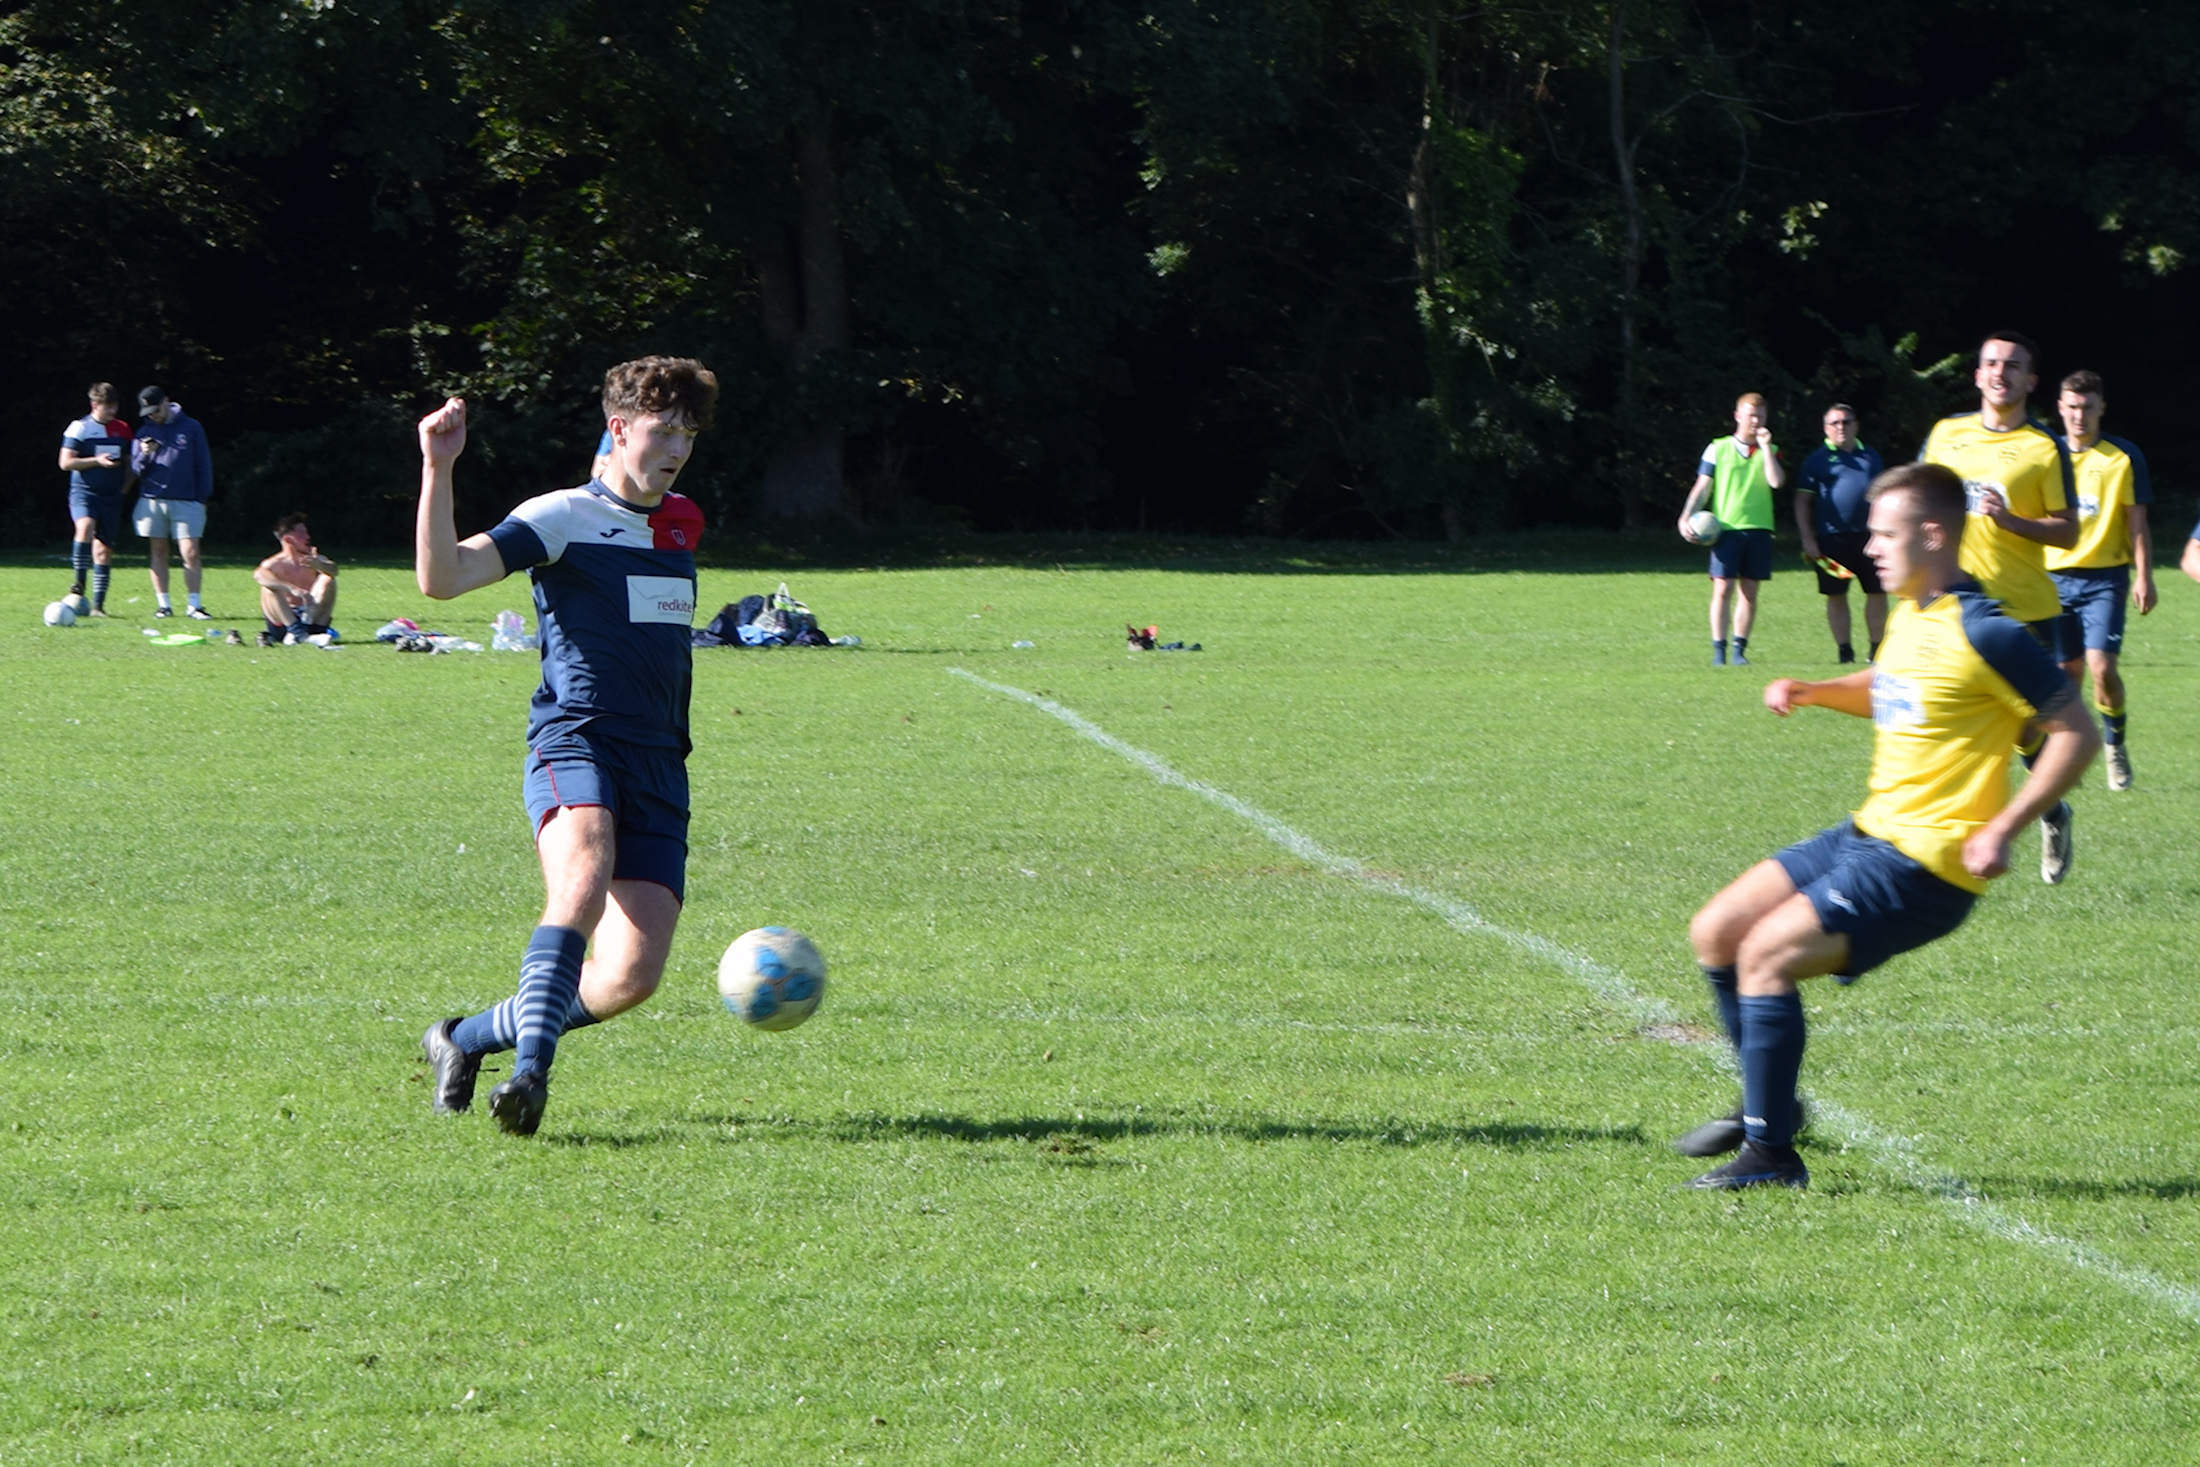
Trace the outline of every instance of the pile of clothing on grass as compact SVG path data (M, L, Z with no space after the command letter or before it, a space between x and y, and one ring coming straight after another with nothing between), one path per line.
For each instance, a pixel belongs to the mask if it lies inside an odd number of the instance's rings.
M739 646L748 647L858 645L855 638L832 639L823 630L808 607L791 595L785 582L771 596L752 595L726 605L705 627L690 632L695 647Z

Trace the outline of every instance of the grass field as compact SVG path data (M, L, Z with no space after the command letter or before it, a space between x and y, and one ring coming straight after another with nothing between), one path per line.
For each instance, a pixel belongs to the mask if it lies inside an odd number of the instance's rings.
M430 1114L417 1045L426 1023L505 995L540 893L517 791L531 657L149 645L141 569L117 576L118 621L58 631L36 623L66 572L42 561L0 567L0 1169L0 1462L1240 1462L2149 1463L2187 1460L2200 1436L2200 1029L2189 984L2200 905L2200 589L2174 576L2127 646L2137 788L2081 791L2072 882L2041 887L2034 842L1957 936L1844 990L1811 985L1809 1193L1698 1196L1667 1138L1733 1101L1684 934L1693 907L1741 867L1842 815L1862 789L1869 726L1818 711L1782 723L1756 706L1766 676L1833 672L1808 578L1773 581L1748 671L1704 667L1703 581L1662 550L1582 562L1528 540L1445 565L1124 556L797 574L793 588L860 651L698 652L691 899L665 990L647 1008L566 1042L541 1136ZM774 920L810 931L834 965L825 1008L799 1032L751 1033L718 1007L711 967L735 933ZM353 568L338 621L352 636L422 606L404 569ZM439 610L474 637L525 591L517 581ZM781 567L706 570L706 606L773 585ZM244 569L210 571L212 609L249 630ZM1127 656L1127 619L1206 649Z

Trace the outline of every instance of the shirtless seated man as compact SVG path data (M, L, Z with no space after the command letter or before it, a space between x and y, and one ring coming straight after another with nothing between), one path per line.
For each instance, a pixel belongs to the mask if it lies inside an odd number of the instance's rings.
M259 638L261 645L303 640L312 635L329 633L331 616L336 597L336 564L314 548L304 515L292 513L281 517L274 531L281 549L258 565L253 575L260 588L260 605L266 629Z

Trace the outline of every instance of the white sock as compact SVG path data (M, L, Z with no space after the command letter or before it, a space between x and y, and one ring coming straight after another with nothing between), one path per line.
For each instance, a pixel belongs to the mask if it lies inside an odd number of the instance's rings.
M162 609L172 609L172 600L170 594L166 592L157 592L156 597L158 606Z

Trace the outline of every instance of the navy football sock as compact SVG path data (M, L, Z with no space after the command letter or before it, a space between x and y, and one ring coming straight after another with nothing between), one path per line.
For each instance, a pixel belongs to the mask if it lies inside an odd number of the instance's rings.
M92 602L95 607L102 607L109 591L112 571L111 566L95 564L92 569Z
M2126 726L2128 714L2122 711L2111 712L2103 708L2101 711L2104 728L2104 738L2107 745L2120 745L2125 742Z
M461 1020L454 1028L451 1040L466 1054L477 1059L487 1054L508 1051L516 1046L518 1031L518 998L514 996L505 999L483 1012Z
M1746 655L1748 637L1738 636L1733 639L1733 647L1734 655L1738 659Z
M464 1052L473 1057L512 1050L517 1046L520 1000L516 995L505 999L483 1013L462 1019L452 1033L453 1042ZM588 1011L576 993L563 1025L566 1032L604 1022Z
M2034 731L2027 742L2019 745L2019 754L2024 767L2028 771L2032 769L2044 747L2045 735Z
M554 1059L557 1042L576 997L587 944L586 935L574 929L545 925L535 929L522 962L518 999L518 1031L513 1074L530 1071L547 1076Z
M1726 660L1726 649L1727 645L1725 639L1712 639L1713 658L1714 664L1724 664Z
M72 541L71 562L73 576L72 589L76 594L81 594L93 562L92 546L89 542Z
M1743 1080L1744 1126L1749 1140L1763 1147L1786 1148L1792 1144L1797 1114L1796 1090L1806 1042L1805 1016L1798 992L1775 996L1749 995L1738 998L1741 1036L1737 1046Z
M1739 1046L1741 1029L1736 969L1733 965L1719 967L1703 967L1702 971L1711 989L1714 1002L1723 1030L1730 1043Z

